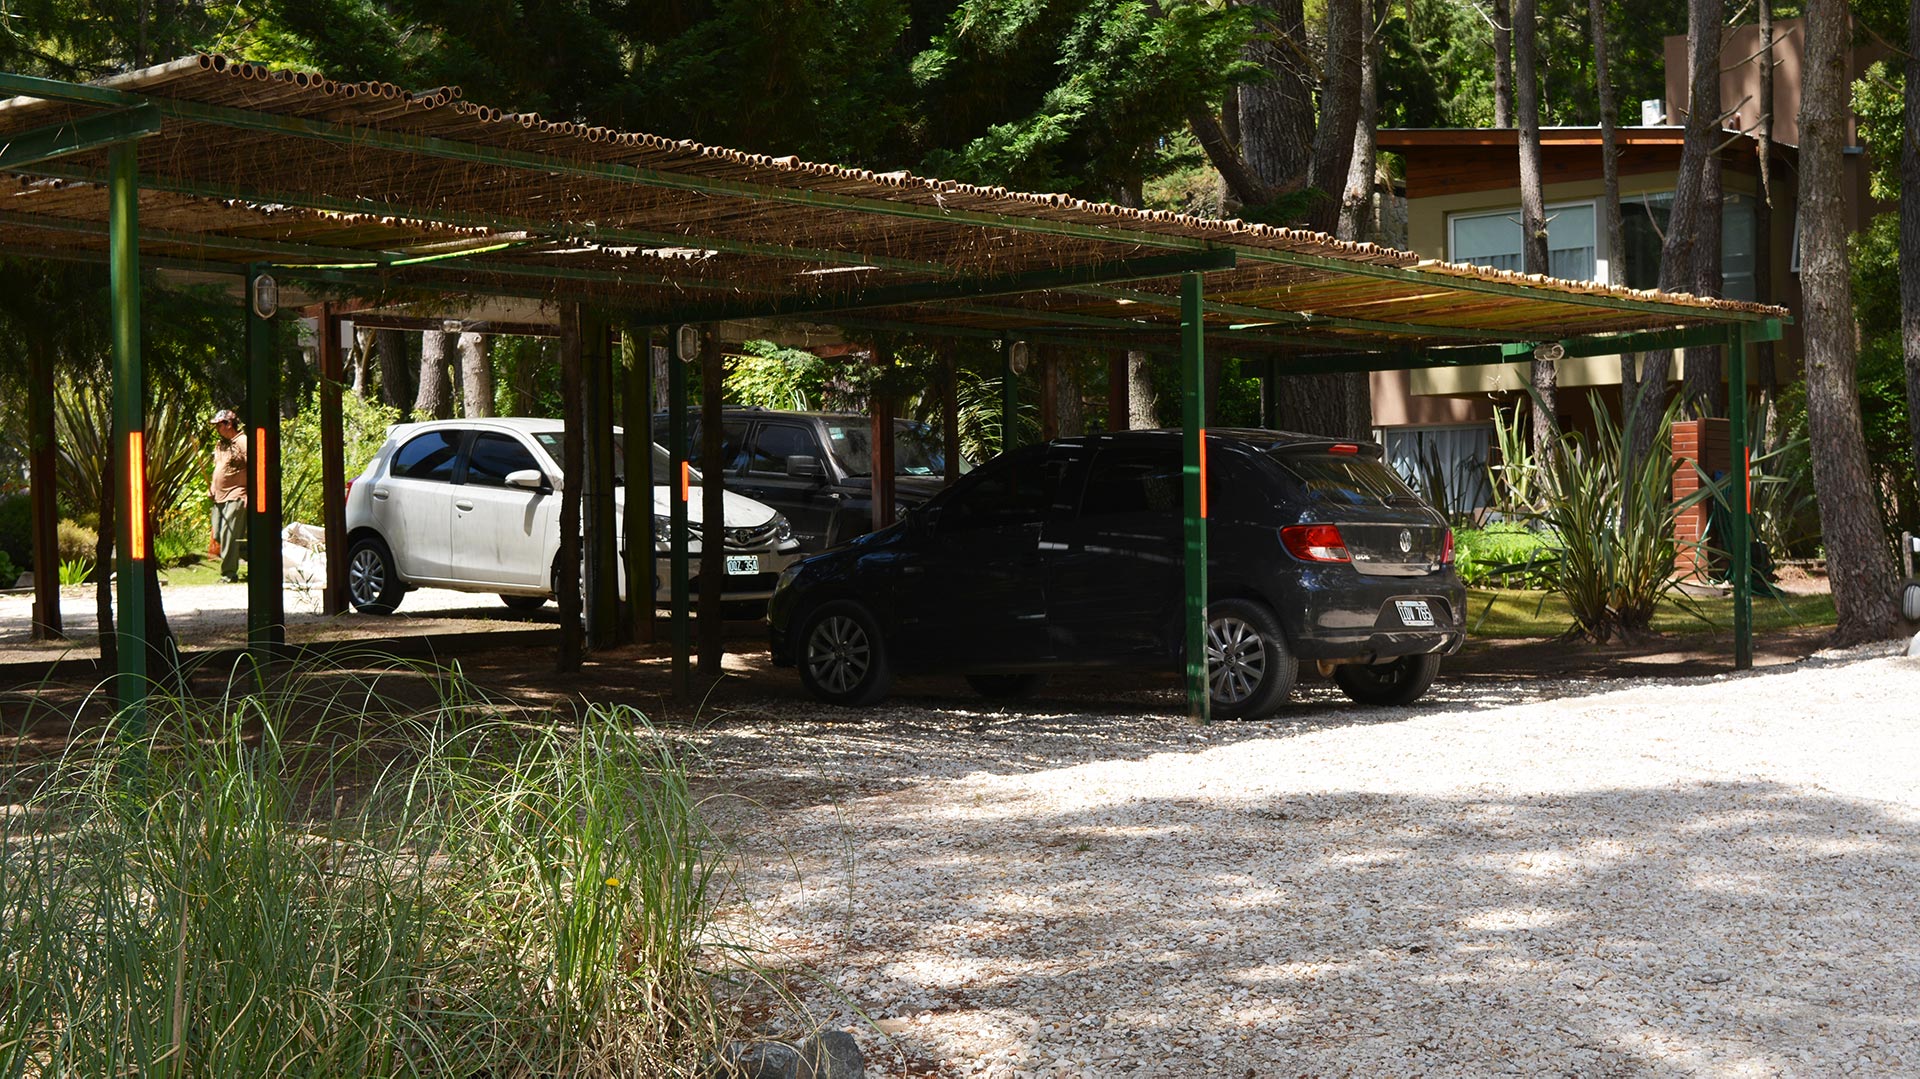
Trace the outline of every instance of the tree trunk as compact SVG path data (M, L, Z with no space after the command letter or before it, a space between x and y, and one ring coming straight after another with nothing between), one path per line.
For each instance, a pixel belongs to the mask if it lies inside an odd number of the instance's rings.
M1312 68L1302 0L1248 0L1247 7L1254 11L1259 22L1244 57L1266 71L1266 77L1240 86L1238 100L1241 154L1252 177L1263 188L1272 190L1306 174L1312 154L1312 133L1314 125Z
M1773 200L1771 152L1774 108L1772 0L1757 0L1759 43L1758 117L1753 132L1756 147L1759 196L1755 208L1755 246L1754 265L1755 299L1763 303L1773 303ZM1778 390L1774 342L1768 341L1756 346L1754 370L1759 396L1758 421L1762 446L1771 449L1776 443L1776 403ZM1914 119L1910 114L1907 126L1912 127Z
M1130 429L1153 429L1162 426L1158 413L1158 402L1152 380L1152 362L1150 354L1143 351L1130 351L1126 354L1129 424Z
M1307 211L1307 223L1313 230L1331 234L1337 228L1341 200L1353 154L1353 134L1360 110L1360 58L1364 13L1363 0L1327 0L1327 49L1319 89L1319 118L1313 141L1307 179L1309 187L1320 194Z
M1856 380L1856 343L1848 259L1842 165L1849 115L1850 15L1845 0L1813 0L1807 6L1803 97L1800 110L1801 238L1806 354L1806 394L1811 458L1837 620L1833 643L1850 644L1892 636L1896 630L1895 573L1866 456Z
M477 333L462 333L458 340L464 399L464 415L470 418L485 418L495 416L495 394L491 336Z
M1722 294L1721 238L1723 191L1721 156L1717 153L1710 153L1703 165L1700 210L1697 219L1694 252L1694 278L1692 289L1697 295L1717 297ZM1716 346L1693 346L1686 350L1684 392L1690 413L1698 417L1724 416L1726 412L1725 388L1722 383L1722 361L1720 348ZM1716 117L1720 112L1720 98L1716 77L1713 110ZM1716 144L1721 130L1717 122L1714 128Z
M95 556L96 610L102 668L102 673L116 672L118 667L116 622L113 601L114 534L116 527L116 473L112 448L118 441L118 428L109 423L112 434L107 443L108 449L102 461L98 513L98 527Z
M414 395L413 380L409 374L407 335L403 331L394 329L380 329L375 332L375 349L378 363L381 400L387 405L404 410L412 403Z
M1603 192L1601 221L1609 269L1609 284L1625 285L1624 230L1620 200L1619 161L1617 140L1618 112L1609 67L1605 0L1589 0L1590 28L1594 51L1602 146ZM1624 411L1638 398L1638 353L1626 353L1621 356L1620 385L1620 404ZM1622 423L1631 422L1623 416Z
M1078 350L1055 349L1050 367L1055 381L1055 412L1058 437L1074 437L1086 434L1086 411L1080 369Z
M449 369L450 355L455 335L437 331L424 331L421 336L421 354L417 392L413 404L412 413L416 419L445 419L453 417L453 397Z
M1364 28L1361 58L1359 111L1354 127L1352 153L1337 226L1337 236L1344 240L1367 241L1375 239L1373 210L1377 162L1378 79L1381 56L1379 33L1385 17L1385 0L1373 0Z
M1717 129L1718 59L1725 0L1689 0L1689 99L1684 140L1669 223L1663 241L1658 286L1661 291L1678 292L1694 287L1694 248L1706 160L1713 147ZM1640 462L1652 450L1663 410L1658 403L1665 395L1672 369L1672 349L1647 352L1637 399L1632 409L1635 420L1630 446L1632 462Z
M1901 283L1901 319L1910 438L1916 470L1920 473L1920 0L1910 0L1908 56L1905 63L1904 142L1901 167L1899 279Z
M1514 104L1512 56L1513 51L1511 34L1514 23L1509 0L1493 0L1493 35L1495 59L1494 106L1494 127L1503 129L1514 127Z
M1528 274L1546 275L1550 272L1548 230L1545 214L1541 167L1539 82L1536 69L1537 0L1517 0L1512 9L1514 78L1521 208L1523 271ZM1557 429L1557 361L1536 356L1530 362L1531 406L1533 410L1532 443L1536 459L1544 462L1553 451Z
M352 394L363 401L369 398L371 392L370 365L370 354L374 345L374 332L370 330L356 330L354 346L348 357L350 371Z
M562 303L559 330L561 405L563 420L559 522L560 542L553 571L560 626L560 641L556 656L556 672L565 674L580 670L585 650L583 625L584 601L581 588L583 501L586 484L584 432L585 410L583 391L582 321L579 303Z

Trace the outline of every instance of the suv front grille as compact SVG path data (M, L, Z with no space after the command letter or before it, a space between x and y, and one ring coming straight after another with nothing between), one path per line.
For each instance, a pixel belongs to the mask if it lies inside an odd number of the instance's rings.
M724 547L731 549L749 549L765 545L774 539L777 529L777 518L761 526L746 528L729 528L724 530Z

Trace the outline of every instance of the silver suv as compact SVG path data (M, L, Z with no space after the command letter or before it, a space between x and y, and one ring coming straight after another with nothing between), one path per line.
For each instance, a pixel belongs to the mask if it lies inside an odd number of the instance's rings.
M553 594L558 570L562 421L536 418L498 418L396 424L362 474L349 484L347 504L349 597L358 611L391 614L408 590L423 586L499 594L510 608L537 609ZM725 599L766 600L783 569L800 555L787 518L761 503L728 491L724 497ZM652 499L658 552L665 554L669 545L670 457L657 445L653 447ZM698 555L704 535L701 498L695 494L687 503L690 551ZM655 574L655 601L670 599L664 559ZM615 495L616 531L624 514L625 476L617 473ZM620 594L628 593L622 563ZM616 462L622 460L616 428Z

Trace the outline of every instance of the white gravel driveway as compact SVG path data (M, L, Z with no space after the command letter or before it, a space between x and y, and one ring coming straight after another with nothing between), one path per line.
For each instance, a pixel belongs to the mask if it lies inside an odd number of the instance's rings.
M1321 683L1275 722L1194 728L1166 715L1083 715L1065 698L1021 713L961 712L914 700L836 723L794 721L792 701L722 724L705 747L730 780L766 796L743 841L742 883L757 931L846 994L810 993L822 1019L857 1031L874 1075L1920 1075L1920 664L1879 647L1739 677L1667 683L1531 685L1508 693L1440 687L1431 703L1398 713L1353 709Z

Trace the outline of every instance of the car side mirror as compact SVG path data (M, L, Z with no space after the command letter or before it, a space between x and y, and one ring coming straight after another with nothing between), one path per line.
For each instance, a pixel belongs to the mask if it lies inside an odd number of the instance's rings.
M521 469L508 474L504 479L507 486L542 492L549 492L553 489L544 473L537 469Z
M824 465L820 458L809 455L789 455L786 459L786 474L791 478L808 478L824 480L826 475Z

